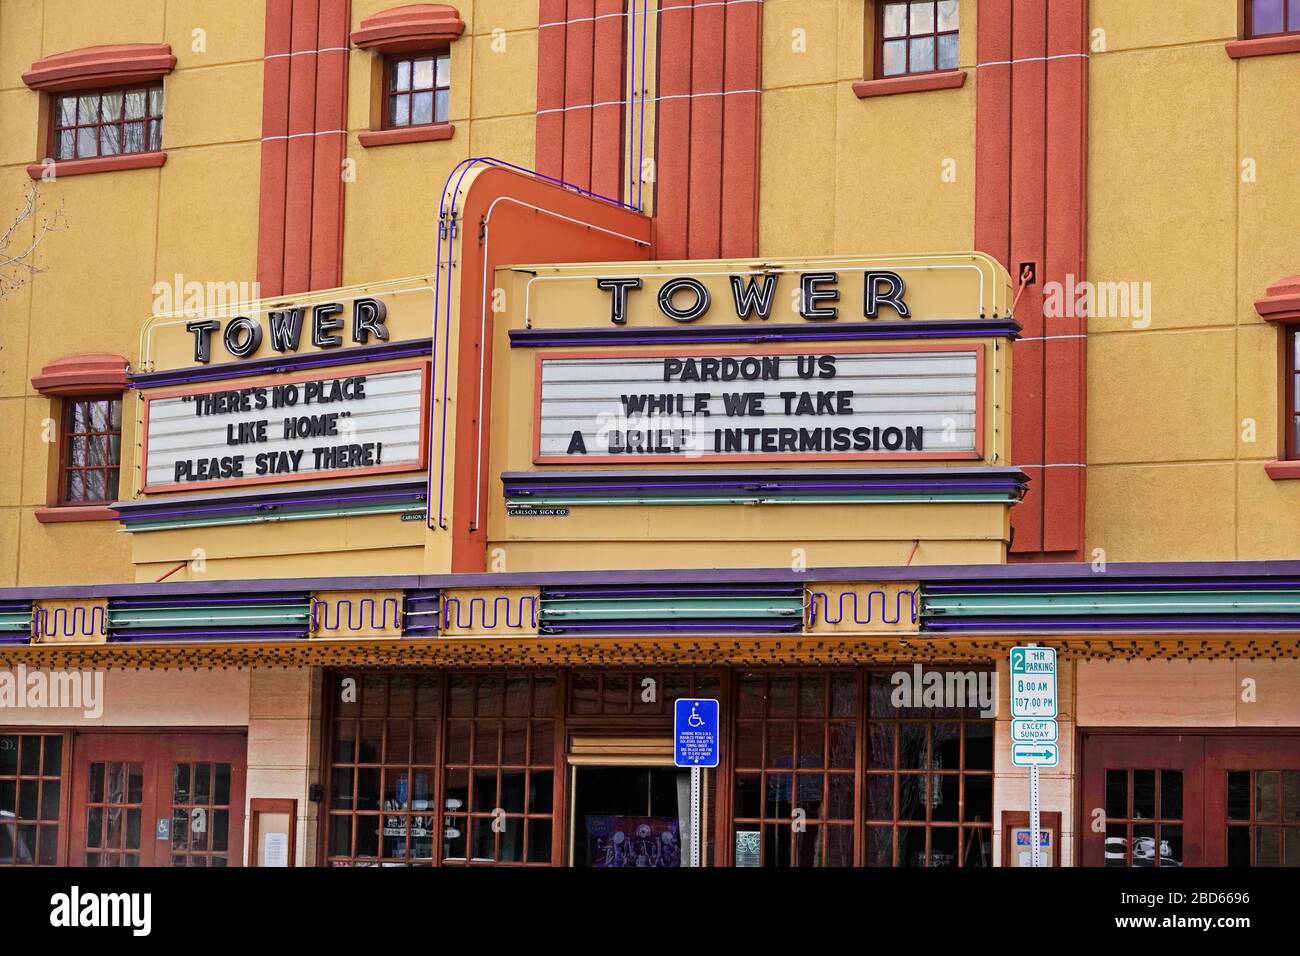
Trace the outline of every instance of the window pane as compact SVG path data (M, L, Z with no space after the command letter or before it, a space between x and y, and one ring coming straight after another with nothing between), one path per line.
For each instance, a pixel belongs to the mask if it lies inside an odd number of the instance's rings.
M1300 31L1300 0L1289 0L1288 31Z
M941 0L937 5L938 24L937 28L940 32L957 30L959 25L959 0Z
M882 34L884 38L891 38L905 36L907 27L907 3L888 3L884 5Z
M59 97L58 102L57 113L58 117L57 126L70 126L75 125L77 113L77 97L67 96L69 97Z
M126 123L123 151L127 153L145 152L145 127L143 122Z
M1230 771L1227 775L1227 815L1229 820L1239 820L1244 821L1250 819L1250 773L1246 771Z
M436 98L435 118L437 122L447 122L449 118L449 90L442 89L437 91Z
M935 59L935 45L933 36L910 41L908 71L913 72L921 72L933 70Z
M393 110L391 116L392 125L398 127L410 125L410 97L406 95L394 97L392 103Z
M433 94L429 92L413 94L412 99L412 108L411 121L412 125L428 124L433 122Z
M401 60L394 63L392 78L393 89L396 91L408 91L411 87L411 79L412 65L410 60Z
M75 131L68 130L60 133L56 153L57 151L56 159L69 159L75 157Z
M145 91L139 90L127 92L125 99L125 114L126 118L131 119L141 118L145 115L146 97Z
M98 139L96 126L78 129L77 156L82 158L98 156Z
M423 90L432 88L434 84L434 61L431 57L414 61L411 88L415 90Z
M149 150L154 151L161 149L161 120L149 120Z
M115 93L108 93L103 96L101 105L102 113L102 119L105 121L117 121L121 119L124 94L120 92Z
M953 34L939 36L938 41L938 57L937 68L942 69L955 69L958 64L958 36Z
M1283 17L1283 0L1253 0L1252 9L1252 18L1253 34L1258 35L1284 32Z
M440 87L448 87L451 81L450 74L450 59L449 55L442 55L437 58L437 72L436 85ZM1295 0L1296 4L1300 4L1300 0Z
M149 90L148 94L149 102L149 115L155 117L162 117L163 95L162 87L156 87Z
M69 502L77 502L85 500L85 490L83 478L83 473L79 471L73 471L68 473L67 482L65 492L65 500Z
M903 40L884 42L882 53L882 74L887 77L906 73L906 52L907 42Z
M116 155L121 152L121 132L120 127L113 125L108 125L100 128L100 154L107 156Z
M78 122L83 125L97 123L99 119L99 96L91 94L78 97Z
M913 2L911 6L910 25L910 32L914 34L934 32L935 14L935 4L931 2Z

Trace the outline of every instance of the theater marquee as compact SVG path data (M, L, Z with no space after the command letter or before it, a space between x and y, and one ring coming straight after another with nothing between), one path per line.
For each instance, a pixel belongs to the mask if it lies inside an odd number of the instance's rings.
M534 460L539 463L689 459L744 461L840 459L938 460L982 458L983 346L835 346L831 348L790 348L754 350L651 350L542 354L537 357L537 425L534 437Z
M144 394L145 493L334 477L349 477L417 469L425 466L427 442L426 416L429 362L417 361L225 383L219 387Z

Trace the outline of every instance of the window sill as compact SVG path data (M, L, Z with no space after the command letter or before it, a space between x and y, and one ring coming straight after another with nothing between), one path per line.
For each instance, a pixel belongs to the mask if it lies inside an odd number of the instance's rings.
M54 507L38 508L35 513L36 520L43 524L100 521L112 521L117 519L118 513L106 505L68 505Z
M966 72L960 69L939 72L857 81L853 83L853 92L860 98L935 90L961 88L966 80Z
M1227 42L1225 48L1230 58L1237 59L1260 56L1300 52L1300 34L1282 34Z
M88 174L161 167L166 163L167 153L160 150L148 152L82 159L57 161L52 164L54 178ZM49 165L41 163L27 166L27 171L32 180L41 180Z
M360 144L366 148L411 143L450 140L455 132L454 123L439 123L419 126L361 132L358 137Z
M1267 476L1274 480L1293 480L1300 479L1300 460L1277 460L1266 464L1265 469Z

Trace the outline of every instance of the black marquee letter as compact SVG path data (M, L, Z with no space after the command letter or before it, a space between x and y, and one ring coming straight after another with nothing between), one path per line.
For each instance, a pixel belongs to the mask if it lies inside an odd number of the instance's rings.
M865 276L865 296L864 317L876 319L880 304L890 305L902 318L910 318L910 312L903 299L906 289L903 279L896 272L867 272ZM882 294L880 286L885 283L889 288Z
M627 306L628 290L640 289L643 281L639 278L601 278L597 280L598 288L612 293L611 312L611 322L620 325L625 324L627 319Z
M809 273L801 275L800 313L803 318L811 320L832 320L838 318L838 310L835 306L820 307L816 304L820 301L839 301L838 289L824 289L819 287L825 283L834 283L838 281L838 275L832 271L826 273Z
M227 325L224 332L224 342L226 350L231 354L239 358L245 358L255 353L258 349L262 341L262 331L259 324L247 317L242 316L232 319ZM240 342L241 334L245 336Z
M210 360L210 343L211 333L220 328L220 323L215 320L207 320L187 323L186 329L194 334L195 341L194 346L194 359L196 363L207 364Z
M706 313L710 305L710 295L707 288L695 278L681 277L667 281L659 290L658 303L662 313L676 321L685 323L694 321ZM680 291L690 291L696 299L689 309L679 309L673 303L673 297Z
M747 320L751 314L755 314L764 321L770 317L777 281L777 274L766 273L759 276L752 276L742 285L742 277L734 275L730 277L733 299L737 315L741 320ZM758 287L758 281L762 281L762 286Z
M313 318L312 339L313 345L319 348L327 348L338 347L342 345L342 337L330 333L341 328L344 324L342 319L332 318L343 312L343 306L337 303L325 304L313 307Z
M290 308L279 311L270 311L268 315L272 347L276 352L297 351L300 344L304 310L300 308Z
M366 344L372 334L381 341L387 341L389 337L388 331L385 325L387 315L386 306L383 302L373 298L359 298L353 303L353 317L352 340L360 344Z

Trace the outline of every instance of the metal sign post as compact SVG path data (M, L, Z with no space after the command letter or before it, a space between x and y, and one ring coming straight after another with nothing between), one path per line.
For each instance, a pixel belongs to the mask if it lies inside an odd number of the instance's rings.
M719 761L719 702L715 699L683 699L676 700L674 708L674 764L691 770L690 793L689 865L697 868L701 865L702 828L701 824L702 804L701 768L717 768Z
M1031 867L1037 869L1040 865L1040 783L1039 768L1036 764L1030 768L1030 785Z
M1030 799L1030 866L1036 868L1042 865L1041 841L1040 766L1056 766L1060 761L1056 718L1058 714L1056 667L1056 652L1053 648L1026 646L1012 648L1010 652L1012 766L1029 767Z
M701 769L697 766L692 766L690 770L691 780L690 810L691 814L690 831L690 867L699 868L701 864Z

